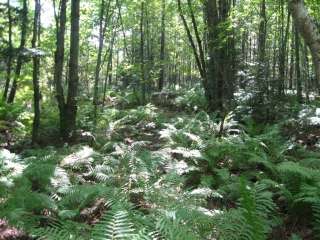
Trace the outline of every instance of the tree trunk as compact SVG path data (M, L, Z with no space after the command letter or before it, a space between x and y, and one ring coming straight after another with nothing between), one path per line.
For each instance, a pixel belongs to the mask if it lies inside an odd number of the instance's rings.
M12 53L13 49L12 42L12 18L11 11L10 0L7 1L8 13L8 42L9 46L8 49L9 55L8 53L7 70L7 74L6 78L5 87L3 95L3 101L6 101L9 88L9 86L11 81L11 77L12 59Z
M291 42L290 59L290 63L289 80L289 89L292 90L293 88L293 83L294 67L294 50L295 42L294 44L295 33L294 35L295 30L294 23L291 23L292 27Z
M142 1L141 4L141 10L140 29L140 58L141 76L141 85L142 99L142 103L145 103L146 97L146 86L145 75L144 64L145 66L144 59L144 41L145 43L144 34L144 1Z
M39 131L40 123L40 86L39 82L40 64L40 57L38 56L34 56L33 59L33 77L34 99L34 116L32 132L32 144L35 144L38 140ZM40 38L39 40L40 32L40 19L41 5L40 0L35 0L35 7L34 18L33 29L32 48L37 48L40 44Z
M264 93L266 92L266 78L265 80L266 72L266 47L267 27L266 4L266 0L262 0L260 10L260 23L259 27L258 46L258 68L257 81L258 91Z
M62 81L64 62L65 37L66 23L67 18L66 14L67 6L67 0L61 0L60 4L60 9L59 20L56 15L56 27L57 25L56 34L56 49L55 53L54 72L54 81L56 94L56 98L58 103L60 122L60 134L62 137L66 135L65 130L65 102L64 91Z
M94 107L94 125L96 125L97 115L99 93L98 88L99 90L99 82L101 66L102 57L102 53L104 42L104 23L103 18L104 20L105 1L103 0L101 0L100 10L99 23L99 43L97 59L96 67L95 72L94 91L93 103Z
M230 22L228 20L231 7L229 1L225 0L220 1L214 0L206 0L204 2L205 16L208 34L208 58L209 58L206 70L206 81L205 88L210 110L214 111L225 112L225 107L233 94L230 88L234 79L234 69L232 69L232 64L234 56L232 35L229 29ZM222 29L221 25L227 26Z
M161 91L162 91L164 84L165 65L164 60L165 62L165 39L166 35L165 34L166 29L165 20L166 4L166 0L162 0L162 9L161 28L161 37L160 44L161 44L160 51L160 71L158 83L158 90Z
M73 136L73 132L76 128L77 103L79 79L78 71L79 67L79 31L80 9L80 0L71 0L71 26L70 49L69 70L68 93L66 107L65 112L66 116L65 120L66 122L65 129L64 133L65 133L64 137L68 140Z
M297 99L299 103L302 103L303 99L302 94L302 85L301 80L300 63L300 38L299 33L297 27L295 30L295 42L296 66L296 81L297 95Z
M309 65L308 52L308 48L306 44L304 42L303 47L303 60L304 58L303 65L303 73L304 79L305 93L306 101L309 102L310 98L309 96L310 92L310 82Z
M13 103L17 89L18 81L20 77L21 70L23 63L23 59L22 52L25 47L27 37L28 19L28 9L27 0L23 0L22 20L21 29L21 37L20 41L19 52L16 67L14 79L12 85L7 102L9 103Z
M109 80L111 83L112 79L112 65L113 65L112 61L113 57L113 53L114 49L113 48L115 40L115 34L116 32L114 30L113 35L109 44L108 55L107 69L104 83L103 96L103 106L105 106L106 94L106 93L108 82Z
M316 83L319 87L320 79L320 32L312 18L311 18L305 5L303 0L289 0L289 5L297 28L299 32L310 49L313 60L316 78ZM320 91L320 89L317 90Z
M287 45L289 33L290 25L290 12L288 12L287 19L287 25L285 29L284 28L284 7L282 2L281 4L281 32L279 56L279 74L278 91L278 95L281 96L284 94L285 86L285 71L286 67L285 65L286 61Z
M203 61L201 59L197 50L197 48L190 29L187 22L182 10L181 4L181 0L178 0L178 6L179 14L185 29L190 44L195 58L198 69L198 70L203 81L204 86L206 86L206 72L203 65L202 64ZM206 87L205 88L206 90Z
M193 9L191 2L191 0L188 0L187 3L188 3L188 7L191 18L192 23L196 40L197 40L197 44L198 48L199 56L201 62L202 68L204 72L206 71L206 67L205 58L204 50L201 38L199 32L196 20Z

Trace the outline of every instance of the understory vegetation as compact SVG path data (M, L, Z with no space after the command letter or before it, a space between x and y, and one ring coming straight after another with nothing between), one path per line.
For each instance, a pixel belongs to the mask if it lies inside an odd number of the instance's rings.
M86 102L82 108L78 123L85 131L83 144L42 147L24 150L18 155L7 150L0 150L1 168L0 217L16 228L16 235L21 231L30 238L45 239L214 239L238 240L243 239L315 239L319 238L320 208L320 169L317 137L311 133L318 127L314 122L319 116L319 103L315 102L307 107L288 103L277 116L276 122L262 125L254 122L243 108L239 107L222 118L206 112L200 106L196 110L177 112L183 102L197 105L201 96L197 91L191 90L181 94L166 107L150 104L136 107L127 96L110 91L113 101L102 111L96 126L90 124L91 120L86 115ZM30 126L25 110L4 105L6 116L16 127L12 130L18 133L13 140L17 142L28 137L23 135ZM53 126L48 123L45 132L53 131ZM53 121L49 115L43 121Z
M0 240L320 240L320 0L0 0Z

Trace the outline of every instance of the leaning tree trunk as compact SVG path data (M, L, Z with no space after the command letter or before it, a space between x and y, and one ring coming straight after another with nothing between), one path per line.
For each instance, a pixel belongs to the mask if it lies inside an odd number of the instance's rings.
M312 56L315 70L316 80L318 86L320 82L320 32L312 18L309 14L307 9L304 3L304 0L289 0L289 5L296 25L299 32L310 49Z

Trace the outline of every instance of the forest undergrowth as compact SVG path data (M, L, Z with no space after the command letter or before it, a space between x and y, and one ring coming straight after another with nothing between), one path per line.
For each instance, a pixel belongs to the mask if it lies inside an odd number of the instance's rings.
M91 136L90 141L69 145L32 148L16 153L2 148L0 154L0 239L77 239L170 239L174 240L201 239L243 240L284 239L320 239L320 172L317 119L320 113L317 103L304 106L281 105L282 111L274 123L256 124L243 108L239 107L222 118L207 113L190 105L183 108L183 102L191 103L200 101L190 101L187 93L179 97L169 106L157 106L150 104L144 106L124 107L119 104L119 96L113 98L113 102L101 112L97 125L82 126L84 136ZM85 104L83 105L79 125L82 121L88 123ZM194 109L182 112L177 109Z

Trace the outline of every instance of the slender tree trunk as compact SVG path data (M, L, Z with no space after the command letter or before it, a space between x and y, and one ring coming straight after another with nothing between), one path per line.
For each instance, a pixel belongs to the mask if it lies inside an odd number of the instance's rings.
M310 82L309 67L308 50L308 48L306 44L304 42L303 47L303 60L304 58L303 65L303 69L304 75L303 73L304 79L305 93L306 97L306 101L309 102L310 99L309 95L310 91Z
M56 49L55 53L54 74L54 83L55 87L56 97L58 103L60 122L60 134L62 137L66 135L65 131L66 127L65 124L66 120L65 119L65 101L63 85L62 81L64 64L65 37L66 23L67 18L66 14L67 6L67 0L61 0L60 5L60 10L59 19L57 15L56 16Z
M282 21L280 46L279 57L279 74L278 91L278 95L281 96L284 94L285 86L285 71L286 65L285 67L286 59L287 45L289 32L290 26L290 13L288 10L287 21L287 25L285 29L284 28L284 10L283 1L281 4L282 8L281 9L281 21Z
M96 67L95 72L94 91L93 103L94 107L94 117L93 115L94 121L94 125L96 125L97 115L98 104L99 92L99 82L101 66L102 57L102 53L104 42L104 23L103 18L104 20L105 1L103 0L101 0L100 8L99 25L99 43L97 59Z
M124 47L125 51L125 56L129 57L128 47L126 35L125 31L124 26L121 10L121 3L120 5L119 0L116 0L116 4L118 9L118 14L120 22L122 32L123 36Z
M200 75L203 80L204 84L205 87L206 85L206 72L203 65L202 64L203 61L201 59L197 50L197 48L194 40L192 36L192 34L185 17L183 13L181 4L181 0L178 0L178 6L179 14L185 29L188 37L188 39L192 49ZM206 86L205 89L207 89ZM210 1L212 0L208 0Z
M108 58L107 69L105 79L103 93L103 106L105 106L106 94L107 87L108 83L108 79L110 82L110 78L112 81L112 67L113 51L114 51L113 47L115 40L115 31L114 31L110 42L108 51L109 55Z
M27 36L28 20L28 9L27 0L23 0L22 18L21 29L21 36L19 50L15 72L15 75L8 98L7 102L9 103L13 103L16 93L17 89L18 81L20 77L22 67L23 63L23 57L21 53L25 47L26 43Z
M299 32L310 49L313 60L316 78L316 82L317 86L319 86L320 80L320 32L317 26L313 20L310 16L306 7L303 0L289 0L289 5L297 28ZM320 91L319 87L318 90Z
M8 50L9 54L8 55L7 68L7 72L5 86L3 96L3 101L6 101L9 88L9 87L11 80L12 59L12 53L13 49L12 42L12 18L11 11L10 0L7 1L8 15L8 43L9 45Z
M295 30L294 23L292 23L291 39L291 43L290 58L290 64L289 81L289 89L293 90L293 83L294 67L294 53L295 39L294 41L295 37Z
M261 2L260 11L260 23L259 27L258 46L258 72L257 76L258 86L258 90L265 94L266 91L266 81L265 77L266 73L266 59L265 61L266 55L266 47L267 27L266 4L266 0L262 0Z
M79 31L80 9L80 0L71 0L71 28L70 49L69 70L68 93L66 107L65 111L66 117L65 119L66 123L64 131L64 137L66 140L70 140L76 127L77 103L78 90L79 80L78 72L79 66Z
M303 99L302 94L302 83L301 79L300 64L300 38L299 33L297 27L295 30L295 44L296 64L296 77L297 99L299 103L302 103Z
M40 57L38 56L34 56L33 59L33 77L34 99L34 115L32 133L32 143L35 144L38 140L39 135L40 119L40 86L39 82L40 66ZM33 29L32 48L37 48L40 44L40 38L39 40L40 32L40 28L41 24L40 19L41 5L40 0L35 0L35 7L34 18Z
M162 91L164 85L165 65L164 60L165 62L165 42L166 34L165 36L166 29L165 20L166 4L166 0L162 0L162 8L161 27L161 36L160 45L161 43L160 52L160 71L158 83L158 90L161 91Z
M199 32L196 20L193 9L191 2L191 0L188 0L187 3L188 3L188 7L191 18L194 31L195 37L197 41L198 50L199 54L199 56L201 63L203 71L206 72L206 66L205 59L204 50L201 38Z
M141 76L141 85L142 99L142 103L145 103L146 99L146 86L145 75L145 71L144 66L145 68L144 57L144 41L145 43L144 34L144 1L142 1L141 4L141 10L140 29L140 58Z

